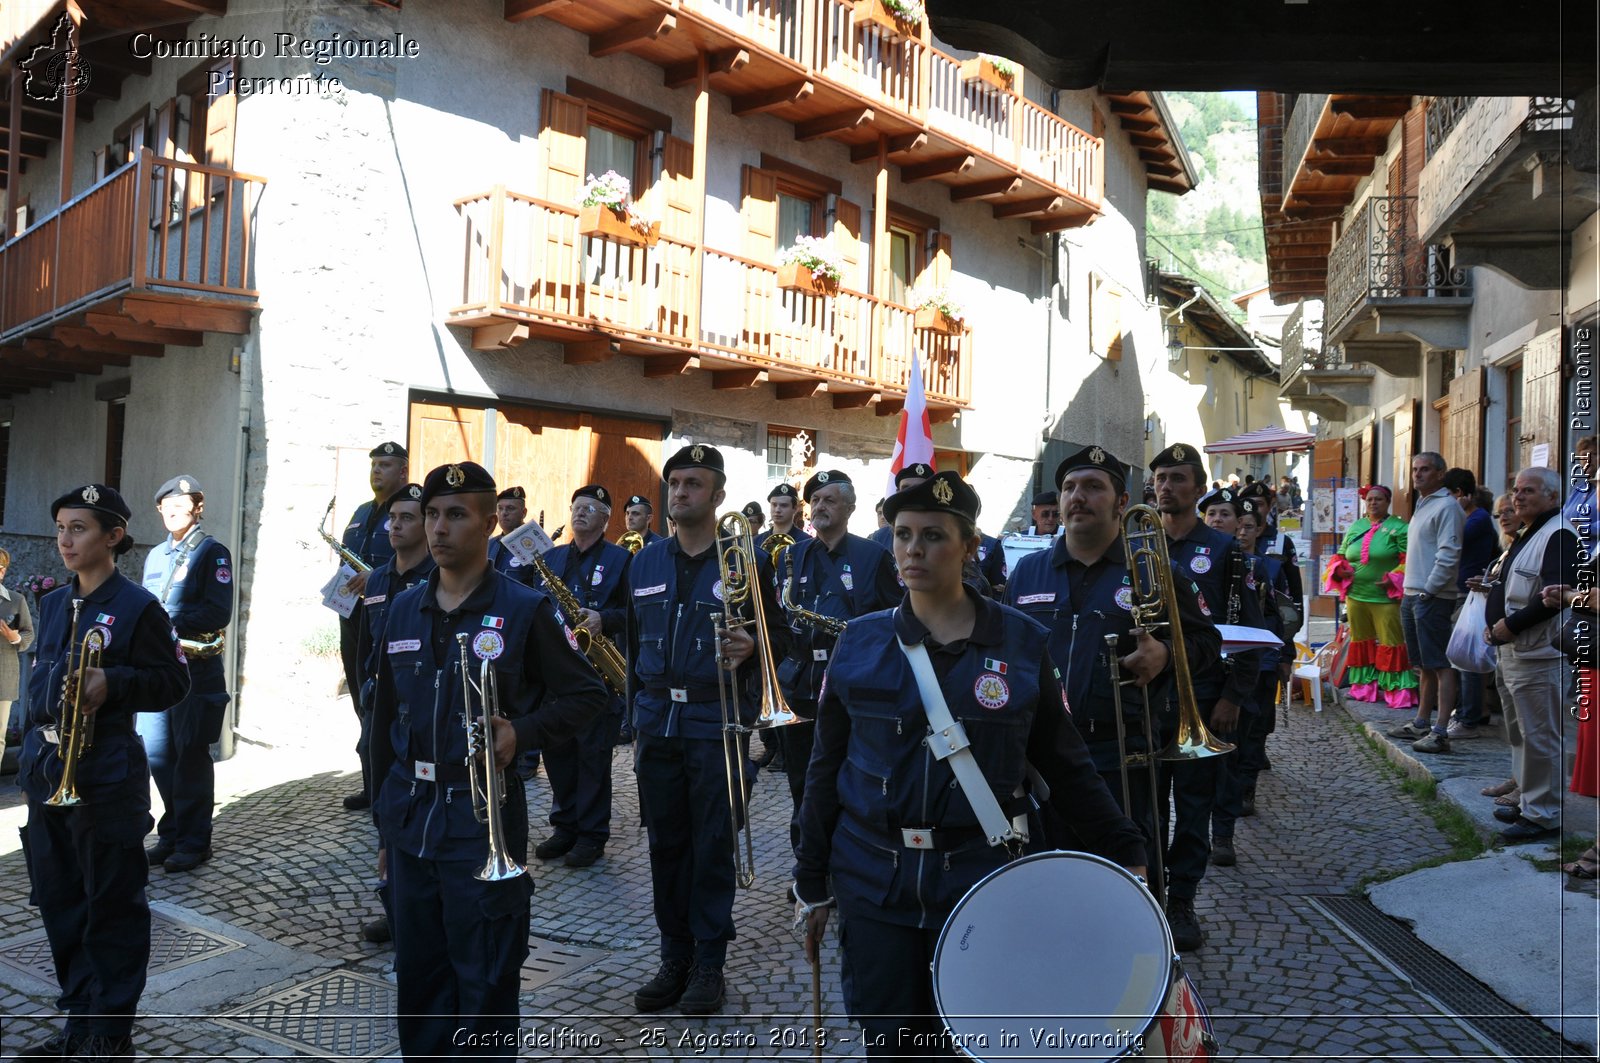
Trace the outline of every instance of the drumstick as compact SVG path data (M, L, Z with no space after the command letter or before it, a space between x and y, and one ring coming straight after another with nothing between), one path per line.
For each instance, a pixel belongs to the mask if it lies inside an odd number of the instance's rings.
M820 954L821 943L819 939L811 965L813 1004L813 1026L814 1058L817 1063L822 1062L822 1016L821 993Z

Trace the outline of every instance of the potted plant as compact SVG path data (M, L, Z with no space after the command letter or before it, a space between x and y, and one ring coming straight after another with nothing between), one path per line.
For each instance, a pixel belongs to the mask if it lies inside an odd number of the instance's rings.
M925 17L924 6L917 0L855 0L854 9L857 25L875 24L891 34L920 40Z
M843 275L843 264L831 240L808 236L799 236L793 245L782 250L778 257L778 285L780 289L802 292L815 295L832 296L838 293Z
M982 83L987 84L1000 91L1008 91L1013 87L1016 69L1014 64L1006 58L981 52L978 57L962 60L960 64L960 73L963 80L969 83Z
M631 182L614 171L608 170L598 178L590 174L580 194L579 235L585 237L599 237L652 248L659 239L660 222L644 216L631 201Z
M914 300L915 306L914 327L919 330L958 336L966 331L964 308L952 298L947 289L941 288Z
M28 577L22 585L33 596L36 606L44 595L62 585L62 583L54 577L46 575L36 575Z

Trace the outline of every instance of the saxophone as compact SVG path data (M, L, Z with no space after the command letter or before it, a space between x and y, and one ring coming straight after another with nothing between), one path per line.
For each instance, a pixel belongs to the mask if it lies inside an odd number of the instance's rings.
M785 577L782 584L781 604L793 620L811 627L825 634L836 638L843 633L847 625L847 620L829 616L805 609L794 602L792 598L792 592L794 580L794 559L792 551L786 555L787 563Z
M584 628L577 626L582 607L576 597L540 556L534 555L532 562L563 616L568 620L579 649L587 658L614 692L625 698L628 668L625 657L614 643L603 635L593 635Z

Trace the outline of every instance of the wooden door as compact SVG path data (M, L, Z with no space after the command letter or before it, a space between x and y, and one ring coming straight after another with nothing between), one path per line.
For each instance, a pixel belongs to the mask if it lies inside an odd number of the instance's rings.
M1450 382L1448 396L1448 430L1441 414L1441 437L1446 443L1446 457L1453 465L1471 470L1481 479L1484 465L1482 449L1485 373L1483 367L1477 367L1460 374Z
M1563 468L1561 403L1562 389L1562 330L1558 328L1541 334L1528 344L1523 361L1523 412L1519 467L1508 471L1508 476L1514 476L1520 469L1538 464L1555 469ZM1545 448L1540 462L1534 460L1535 448Z
M420 483L430 470L444 464L463 461L481 462L483 457L484 423L484 409L433 402L412 402L408 444L411 479Z

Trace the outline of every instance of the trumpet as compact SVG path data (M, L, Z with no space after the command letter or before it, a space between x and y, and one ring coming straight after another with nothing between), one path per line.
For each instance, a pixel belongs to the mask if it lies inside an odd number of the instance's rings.
M76 773L84 753L92 746L94 733L94 717L83 704L83 692L88 670L100 667L106 634L99 628L91 629L79 647L77 637L83 602L81 598L72 600L73 614L67 642L69 669L74 649L77 649L78 665L65 679L61 695L57 753L64 765L61 782L55 792L44 804L59 807L70 807L83 803L76 787Z
M501 881L514 879L527 873L527 869L512 858L506 849L501 809L506 797L504 778L496 763L492 720L499 715L496 675L488 659L482 662L478 681L474 683L468 656L470 635L458 632L459 662L463 695L462 719L468 735L468 755L466 759L474 816L488 828L488 855L485 865L474 874L481 881ZM476 716L470 709L474 692L478 695L480 709ZM481 763L473 741L481 744Z
M319 525L318 532L321 537L338 555L341 559L359 574L371 573L373 566L367 563L326 530L327 521L333 511L337 497L330 499L322 521Z

